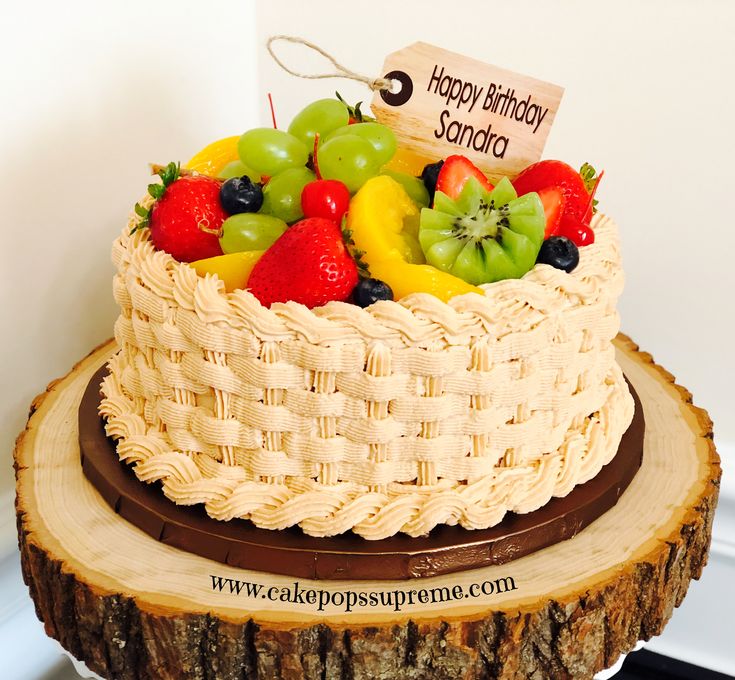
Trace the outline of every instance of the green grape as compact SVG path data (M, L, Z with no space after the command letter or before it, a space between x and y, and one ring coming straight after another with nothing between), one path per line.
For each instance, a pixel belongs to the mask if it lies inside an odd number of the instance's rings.
M397 148L397 140L392 130L386 126L375 122L366 122L346 125L335 130L329 135L328 140L340 135L356 135L365 139L374 147L378 161L382 165L389 162L395 153Z
M255 128L243 134L238 143L238 152L243 163L262 175L272 176L283 170L293 167L305 166L310 152L303 143L292 135L284 131L270 128Z
M286 223L275 217L258 213L240 213L227 218L222 224L222 236L218 239L224 254L257 250L265 250L271 246L287 228Z
M305 167L290 168L279 173L272 177L265 186L263 192L263 204L260 212L274 216L286 222L291 223L296 221L303 217L301 202L301 194L305 186L316 179L315 174Z
M226 179L230 179L236 177L241 177L246 175L255 183L260 182L261 178L260 174L251 169L239 160L228 162L218 175L219 178Z
M313 148L315 135L319 133L321 140L329 133L338 128L347 125L349 118L349 113L345 104L336 99L320 99L309 104L294 117L288 128L288 132L305 144L309 150Z
M402 185L409 197L420 207L428 207L430 202L429 194L423 181L418 178L405 173L394 171L388 168L383 168L380 172L381 175L387 175Z
M355 192L369 179L377 174L381 164L377 158L375 150L371 143L361 136L344 134L333 137L320 146L318 156L318 163L320 172L323 178L340 180L345 184L351 193Z

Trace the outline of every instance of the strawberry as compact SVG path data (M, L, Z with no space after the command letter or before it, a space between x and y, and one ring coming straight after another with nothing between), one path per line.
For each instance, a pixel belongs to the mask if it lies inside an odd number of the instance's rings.
M436 185L436 191L440 191L447 195L453 199L457 198L469 177L475 177L487 191L492 191L494 187L489 181L479 168L476 167L470 160L463 156L459 155L452 155L445 159L437 178Z
M222 182L214 178L202 175L188 175L179 177L166 186L154 185L157 200L150 212L149 221L152 243L157 249L165 251L181 262L189 262L222 255L219 239L222 224L228 216L221 206L219 195Z
M591 190L594 183L594 169L585 164L582 169L585 176L564 162L557 160L543 160L528 166L512 182L519 196L534 191L539 193L551 187L560 189L564 198L564 203L557 229L554 233L565 236L579 246L588 245L594 241L594 234L589 226L592 215L592 201Z
M263 255L256 264L248 281L248 288L265 307L275 302L295 301L310 307L316 307L335 300L346 301L358 282L358 270L344 243L341 229L334 221L322 218L308 218L300 221L287 229Z
M556 234L559 230L565 204L565 198L562 190L558 187L547 187L537 192L544 208L546 223L544 239Z

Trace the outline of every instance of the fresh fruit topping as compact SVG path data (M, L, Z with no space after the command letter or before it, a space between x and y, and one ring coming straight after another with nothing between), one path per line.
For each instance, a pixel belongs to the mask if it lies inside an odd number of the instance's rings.
M386 164L385 169L403 173L416 177L421 177L423 170L427 164L431 163L431 159L416 152L402 147L398 147L392 159Z
M363 278L358 283L354 289L352 295L353 302L358 306L364 308L380 300L393 300L393 292L389 285L383 281L372 278Z
M574 168L559 160L543 160L529 166L524 170L512 182L519 195L531 192L536 192L549 187L555 187L560 188L564 196L565 202L557 233L567 236L578 245L584 245L573 236L583 227L588 227L592 214L588 209L590 205L590 192L587 187L594 177L594 169L589 166L582 166L585 173L584 179ZM586 243L592 242L587 238Z
M423 181L417 177L401 172L397 172L385 167L381 170L380 174L389 176L400 184L415 203L421 207L427 207L430 202L429 194Z
M445 301L456 295L473 292L482 294L482 290L424 263L424 256L417 239L419 210L417 206L398 182L384 174L367 181L352 199L346 221L348 237L369 269L369 276L384 281L393 291L396 300L412 293L420 292L429 293Z
M558 187L547 187L537 192L543 206L544 210L546 224L544 238L548 238L558 232L560 225L565 203L565 199L562 190Z
M165 188L161 185L150 185L160 187L160 195L151 210L149 223L152 243L157 249L165 251L181 262L189 262L222 254L218 238L221 227L227 216L222 207L219 198L221 184L219 180L203 175L186 175L178 178Z
M440 161L425 165L422 170L420 176L427 190L431 201L433 201L434 195L436 190L436 186L439 174L444 164L444 160L438 160Z
M246 165L262 175L272 176L288 168L301 167L306 164L309 154L309 148L301 141L286 131L269 128L256 128L243 133L238 142L238 151L242 162Z
M562 223L558 235L564 236L570 239L573 243L579 247L590 245L594 242L595 238L594 233L590 226L581 222L575 222L567 221Z
M220 201L225 211L231 215L248 212L257 212L263 204L263 192L260 185L254 182L246 175L229 179L222 184L220 191Z
M307 218L293 225L265 252L253 269L248 282L249 289L266 307L276 302L296 301L309 307L316 307L335 300L346 301L358 282L358 270L342 239L342 233L335 221L319 218Z
M231 136L214 142L206 146L193 156L185 166L189 170L214 177L218 176L225 166L229 163L238 159L238 144L239 136Z
M219 241L222 251L227 254L255 250L267 250L285 231L288 227L284 221L272 216L259 213L241 213L227 218L222 225L221 235Z
M217 177L224 179L229 179L237 177L242 177L247 175L251 180L251 181L256 183L261 181L261 175L248 167L238 159L227 163L218 174Z
M577 246L569 239L563 236L552 236L543 243L539 251L537 258L537 263L546 264L559 269L569 272L575 269L579 262L579 251Z
M369 179L377 175L381 164L374 147L368 140L361 136L349 134L342 134L331 137L320 146L318 162L322 177L326 179L335 179L344 183L351 193L355 192Z
M451 199L456 199L460 194L465 184L470 177L476 178L481 186L489 192L493 190L493 186L479 168L476 167L470 160L463 156L459 155L452 155L445 160L438 175L436 183L436 191L444 193Z
M217 275L223 282L227 292L246 288L249 276L253 268L262 255L263 250L232 253L195 261L190 264L200 276L211 274Z
M345 184L337 180L318 179L306 185L301 194L301 204L304 217L318 217L332 220L339 224L348 209L350 197L349 191Z
M315 180L315 174L306 167L298 167L284 170L270 178L263 191L264 199L261 211L289 223L295 222L303 217L301 198L304 187Z
M377 162L381 165L389 162L395 153L397 146L397 141L395 135L391 129L386 126L376 122L364 122L349 125L345 125L331 132L325 140L327 141L341 135L355 135L364 139L372 145L375 151L375 155Z
M505 177L490 192L472 175L464 181L463 187L456 200L437 189L433 209L425 208L421 211L419 240L428 263L469 283L477 285L512 278L519 278L533 267L543 240L545 221L543 206L537 194L530 193L518 198L510 181Z
M381 175L368 181L352 199L347 215L346 228L357 249L363 253L363 257L369 267L376 262L388 259L423 264L425 260L418 239L418 225L419 209L400 184L388 176ZM391 281L384 279L390 286L394 287Z
M336 129L347 125L349 120L348 108L345 103L336 99L322 99L312 102L299 112L292 120L287 132L300 140L309 150L313 146L315 137L318 133L324 140L326 135Z

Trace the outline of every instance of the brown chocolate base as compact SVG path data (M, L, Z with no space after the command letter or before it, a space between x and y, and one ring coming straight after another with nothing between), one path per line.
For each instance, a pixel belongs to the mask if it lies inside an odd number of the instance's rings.
M350 533L322 539L309 536L296 527L280 531L261 529L246 520L219 521L209 517L202 506L179 506L165 498L158 484L145 484L138 480L129 466L119 461L114 441L106 437L103 421L98 414L101 381L107 370L104 366L91 378L79 408L79 444L84 474L119 515L161 542L232 566L302 578L323 579L403 579L427 577L475 568L505 563L572 537L615 505L639 469L643 456L644 417L638 396L629 384L635 403L634 420L623 436L616 456L594 479L574 488L565 498L555 498L538 510L524 515L508 513L500 524L485 530L467 530L457 526L439 526L426 537L412 538L403 534L376 541L369 541Z

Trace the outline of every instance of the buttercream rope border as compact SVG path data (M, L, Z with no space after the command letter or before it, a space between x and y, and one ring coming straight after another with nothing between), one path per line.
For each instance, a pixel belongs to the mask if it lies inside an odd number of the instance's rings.
M265 529L278 530L297 525L307 534L319 537L336 535L349 530L369 540L379 540L401 532L414 536L426 535L438 524L460 525L468 529L486 528L500 523L507 512L527 513L545 505L552 497L565 496L576 486L594 477L614 456L620 441L633 416L633 402L619 367L615 365L609 378L608 396L602 408L568 433L559 455L546 457L535 464L497 469L471 484L449 483L413 492L394 484L383 492L375 492L356 484L319 485L311 480L294 480L290 483L271 484L253 481L205 456L200 456L195 460L185 454L170 451L164 436L146 427L143 417L132 408L132 402L123 396L113 376L106 378L103 387L106 396L101 405L101 412L108 418L107 433L118 440L118 453L122 461L132 464L136 476L143 482L162 481L164 494L175 503L187 505L203 503L208 514L217 520L246 519Z

